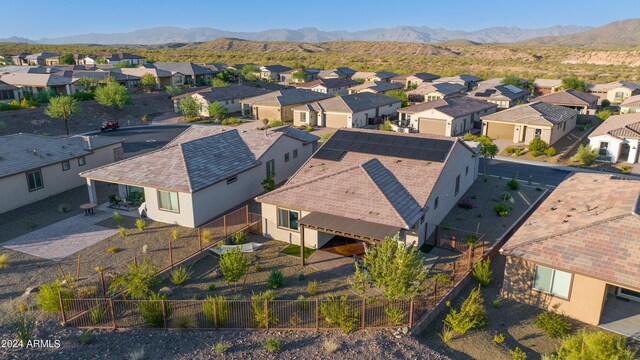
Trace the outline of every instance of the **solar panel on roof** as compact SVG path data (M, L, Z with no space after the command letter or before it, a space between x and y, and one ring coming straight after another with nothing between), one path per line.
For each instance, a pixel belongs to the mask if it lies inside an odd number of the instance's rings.
M523 91L523 90L513 85L508 85L510 84L504 86L513 93L519 93Z

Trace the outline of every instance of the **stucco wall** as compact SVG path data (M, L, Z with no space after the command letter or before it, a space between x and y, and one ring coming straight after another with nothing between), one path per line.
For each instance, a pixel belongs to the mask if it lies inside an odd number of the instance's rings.
M607 155L611 157L611 162L617 162L619 159L622 144L628 143L630 148L627 163L636 163L640 161L639 157L640 151L640 140L631 139L627 139L623 140L606 135L600 135L602 136L589 137L589 143L591 147L599 150L600 148L601 142L608 142Z

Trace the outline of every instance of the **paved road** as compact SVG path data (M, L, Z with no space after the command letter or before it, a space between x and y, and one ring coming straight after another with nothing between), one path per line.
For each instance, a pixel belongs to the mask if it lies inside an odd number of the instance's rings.
M489 159L487 162L487 170L490 175L501 176L507 178L517 177L517 179L528 181L531 175L531 180L536 183L543 183L547 185L557 186L570 173L567 170L549 167L510 162L494 159ZM480 158L480 172L483 172L483 165L484 159Z
M137 155L157 149L165 145L187 128L184 126L171 126L166 125L162 126L155 126L146 128L122 129L104 133L96 132L101 135L122 138L126 140L123 144L123 149L128 158Z

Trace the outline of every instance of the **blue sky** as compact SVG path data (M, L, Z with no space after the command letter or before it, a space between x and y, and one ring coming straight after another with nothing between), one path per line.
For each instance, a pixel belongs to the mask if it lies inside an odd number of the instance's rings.
M617 20L640 15L640 0L619 0L610 8L600 1L590 0L548 0L526 1L500 0L457 0L452 1L414 0L368 0L279 1L229 0L166 0L144 1L136 0L82 1L71 0L55 3L45 0L30 0L5 4L5 8L10 7L9 16L3 16L0 37L19 36L34 39L91 33L125 32L139 29L159 26L196 27L210 27L233 31L257 31L275 28L299 28L309 26L325 30L359 30L376 27L390 27L404 25L466 30L474 30L494 26L516 26L524 28L536 28L557 25L575 25L598 26Z

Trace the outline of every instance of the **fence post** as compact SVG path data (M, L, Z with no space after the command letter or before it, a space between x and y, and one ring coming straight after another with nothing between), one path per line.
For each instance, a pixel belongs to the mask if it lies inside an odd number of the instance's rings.
M66 314L64 308L62 299L60 290L59 292L58 290L58 295L61 312L63 326L66 326Z
M166 315L165 300L163 299L162 298L161 303L162 308L163 324L164 328L167 329L167 322Z
M265 300L264 307L265 313L266 327L266 331L270 330L269 329L269 321L268 304L268 300Z
M362 325L361 323L362 329L365 329L365 319L366 309L365 311L366 306L366 302L364 296L361 301L362 307Z
M80 253L78 253L77 260L77 265L76 280L75 278L76 285L77 285L80 279L81 261L81 257Z
M317 297L315 300L315 312L316 328L315 326L316 333L319 329L319 301Z
M246 214L246 226L248 227L250 223L249 214L249 210L248 205L245 206Z
M102 289L103 297L106 297L106 287L104 279L104 271L101 271L100 273L100 277L101 285Z
M414 299L412 298L410 302L409 319L409 328L410 330L413 326L413 322L414 304Z
M117 329L117 326L115 318L115 314L113 306L113 302L111 298L109 298L108 301L108 303L110 311L112 318L112 325L114 330Z
M434 236L435 240L434 242L436 247L440 247L440 242L438 236L438 232L439 226L437 225L435 225Z
M472 255L474 252L474 245L471 245L468 250L469 254L468 255L468 270L470 270L472 266Z
M173 261L172 246L172 242L170 239L169 244L169 257L170 267L173 267Z
M224 215L223 218L223 223L224 237L226 238L228 234L227 233L227 215Z
M438 299L437 293L438 295L437 290L437 281L438 280L434 281L434 296L433 294L434 302L434 307L437 303Z
M198 239L199 243L199 252L202 252L203 249L202 248L201 231L200 227L198 227L197 232Z
M213 314L214 326L217 331L218 328L217 309L216 301L215 297L213 300Z
M455 261L454 260L452 271L452 285L450 286L454 287L456 282L455 283L456 271L456 266L457 262Z

